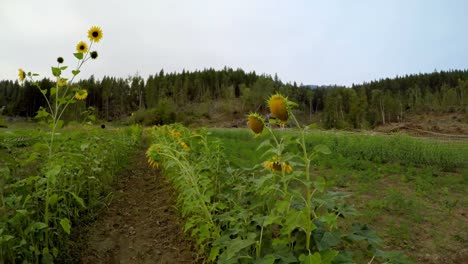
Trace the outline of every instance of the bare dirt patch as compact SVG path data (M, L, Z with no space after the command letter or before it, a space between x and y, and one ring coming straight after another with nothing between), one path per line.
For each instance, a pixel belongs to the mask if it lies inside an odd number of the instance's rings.
M389 123L376 127L374 131L386 133L403 132L412 135L445 139L462 140L468 140L468 122L465 116L457 113L449 114L439 114L431 113L433 114L419 115L411 115L406 118L405 122L397 123Z
M145 148L142 148L135 157L131 159L129 168L125 172L115 192L115 196L111 204L87 230L87 234L85 239L87 246L81 253L78 263L191 263L196 263L193 245L183 232L182 222L176 211L175 204L176 193L163 176L148 165L144 154Z

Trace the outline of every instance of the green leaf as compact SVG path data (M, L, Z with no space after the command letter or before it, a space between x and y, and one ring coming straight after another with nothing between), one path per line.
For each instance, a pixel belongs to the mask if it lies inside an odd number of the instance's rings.
M351 252L343 251L345 252L340 252L334 260L334 263L339 264L352 264L356 262L353 259L353 255Z
M304 232L305 232L307 236L310 236L312 231L316 229L316 227L312 220L305 210L295 211L297 210L292 210L287 214L286 219L286 221L281 231L284 234L289 235L294 229L299 228Z
M14 236L8 235L3 235L1 236L0 237L0 245L5 242L7 242L12 239L14 238Z
M313 182L314 187L321 192L323 192L325 189L327 185L327 183L323 177L318 177L316 181Z
M339 232L335 231L331 232L327 232L314 234L314 240L316 243L318 250L321 251L328 250L335 246L339 244L341 238Z
M44 95L48 94L47 93L47 89L40 89L41 93Z
M357 223L353 223L352 226L352 233L346 237L352 241L359 241L366 240L369 244L374 245L380 245L382 241L375 231L367 226L368 225L364 225Z
M255 239L248 239L244 240L240 238L237 238L230 241L226 244L227 248L221 255L220 258L219 262L225 262L231 259L239 252L243 249L250 246L255 243Z
M40 75L36 73L32 73L32 76L38 76Z
M258 145L257 150L258 150L266 146L271 147L272 147L272 145L270 141L270 139L268 139L264 141Z
M60 220L60 224L65 232L68 234L70 234L71 224L68 218L63 218Z
M51 254L50 255L49 251L47 247L43 249L42 257L41 262L43 264L53 264L54 262L53 263L53 258Z
M322 259L322 263L325 264L331 264L335 259L338 256L339 252L340 251L332 250L328 250L320 252Z
M329 226L332 228L336 227L337 218L335 213L328 213L323 215L318 218L320 221L324 222Z
M72 192L68 192L72 195L76 202L77 202L84 208L86 208L85 204L82 198L81 198L74 193Z
M252 263L256 264L274 264L276 259L275 255L270 254L263 257L264 258L257 259Z
M287 105L291 107L295 107L300 106L298 104L292 101L289 101L288 99L287 104Z
M48 149L48 145L46 143L40 142L36 142L33 146L34 151L38 152Z
M52 250L54 258L55 257L57 257L59 252L59 251L55 246Z
M321 264L322 262L322 261L320 253L316 252L317 253L307 255L303 254L300 255L299 260L304 264Z
M29 227L30 227L32 231L41 230L47 227L48 227L48 225L42 222L36 222L32 223Z
M63 127L64 123L64 121L62 120L58 120L56 124L56 128L59 129Z
M67 66L64 66L60 67L60 71L61 69L62 71L67 69L69 67Z
M61 170L61 166L59 165L55 165L54 167L48 170L45 174L46 178L53 184L57 183L56 182L56 178L58 174L59 174Z
M83 58L83 53L75 53L73 54L78 60L82 60Z
M50 90L50 95L53 96L56 94L57 90L57 88L56 87L52 87ZM45 91L47 92L46 89Z
M321 153L327 155L331 154L331 152L329 148L325 145L321 144L314 146L314 150L319 153Z
M220 249L221 248L217 246L213 246L215 247L212 247L208 258L208 261L212 261L214 262L219 255Z
M58 195L56 194L54 194L50 196L48 200L49 204L50 205L54 205L56 204L58 200Z
M75 76L79 74L80 72L80 70L72 70L72 74ZM80 54L81 54L81 53L80 52Z
M35 118L36 119L45 118L43 117L48 117L50 114L42 108L38 110L36 115Z
M94 115L89 115L88 118L89 119L92 121L96 121L96 116Z
M61 75L61 71L60 68L55 67L51 67L52 71L52 74L57 77Z

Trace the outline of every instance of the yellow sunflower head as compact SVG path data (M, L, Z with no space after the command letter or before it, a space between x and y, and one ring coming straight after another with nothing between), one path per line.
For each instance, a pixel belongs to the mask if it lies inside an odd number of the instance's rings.
M171 129L169 133L170 133L170 136L175 138L179 138L181 137L181 133L173 129Z
M18 71L19 80L22 82L25 80L26 76L26 74L22 68L19 68Z
M97 43L100 41L103 36L103 33L100 27L94 26L88 30L88 39L89 37L90 41L93 41Z
M186 151L190 151L190 148L185 142L181 141L179 143Z
M148 158L148 162L150 166L154 168L158 168L160 167L160 163L150 158Z
M78 100L82 100L86 99L88 94L87 90L83 89L81 89L76 92L74 97Z
M287 98L282 95L277 93L277 94L273 95L269 98L267 102L270 109L270 113L276 118L285 123L288 119L288 107Z
M280 172L291 173L292 171L292 166L288 164L285 162L280 162L280 159L277 157L273 157L272 159L263 163L264 167L268 169L273 172L275 171Z
M248 115L248 120L247 124L249 128L253 131L254 134L258 136L259 135L263 132L264 126L264 119L258 114L256 113L252 113Z
M78 53L86 53L88 50L88 46L86 42L82 41L81 41L77 44L76 49Z
M290 173L291 173L293 169L292 170L292 166L284 162L283 162L281 166L283 168L281 169L285 171L283 172Z
M66 86L67 84L67 79L61 78L60 77L57 81L57 85L60 87Z

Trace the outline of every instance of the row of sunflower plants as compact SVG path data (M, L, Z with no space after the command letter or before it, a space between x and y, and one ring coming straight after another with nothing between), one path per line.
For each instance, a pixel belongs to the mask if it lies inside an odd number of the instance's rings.
M5 152L11 153L10 157L0 164L1 179L0 190L0 263L42 263L63 262L69 260L69 245L68 240L73 228L91 220L102 206L109 202L111 195L111 189L110 184L114 181L118 171L125 165L129 154L139 145L142 131L141 127L131 127L120 129L102 129L89 126L76 131L63 131L56 135L53 157L48 156L49 149L45 141L49 140L48 134L42 133L40 137L34 137L32 141L20 147L6 146Z
M51 263L67 255L67 238L71 231L71 227L95 210L109 192L106 187L112 181L116 171L127 157L129 150L138 144L142 129L138 127L106 133L93 130L71 133L68 141L64 140L61 129L64 124L62 117L68 106L86 98L88 94L86 89L72 83L80 73L83 65L90 60L97 60L98 52L90 49L102 39L103 33L99 27L94 26L89 29L87 35L90 42L80 41L76 46L76 52L72 54L76 59L76 66L70 73L71 77L67 78L65 73L68 68L63 57L57 57L57 65L51 67L51 72L55 79L55 86L42 90L35 78L40 75L19 69L19 78L21 82L27 81L39 89L45 100L46 106L39 109L35 118L49 127L44 137L30 148L25 158L14 157L2 164L1 208L0 225L0 263ZM87 120L94 121L96 116L89 115Z
M271 116L276 117L267 123L261 115L255 113L249 114L247 124L256 136L269 137L257 147L263 150L264 162L251 168L233 168L226 159L222 146L218 140L208 140L209 131L203 130L192 131L180 125L157 127L152 130L154 143L147 151L148 162L163 171L172 181L178 192L178 203L180 211L186 222L185 230L193 236L200 250L200 257L205 256L207 262L233 263L355 263L356 261L370 263L377 260L389 263L407 263L408 259L399 252L383 251L382 241L370 227L358 223L348 226L341 225L341 219L357 213L346 201L347 194L331 189L325 178L312 173L312 165L319 156L330 154L329 148L319 144L312 146L306 144L305 139L307 128L298 123L291 109L295 104L280 94L275 94L268 100ZM300 132L298 137L294 134L279 136L272 127L283 127L288 124L293 124Z

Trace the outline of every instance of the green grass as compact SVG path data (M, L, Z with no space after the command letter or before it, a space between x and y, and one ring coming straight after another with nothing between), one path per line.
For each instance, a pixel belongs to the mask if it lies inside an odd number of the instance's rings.
M468 142L442 142L430 139L416 138L402 134L392 135L380 135L337 132L310 131L306 136L309 147L319 144L327 145L335 154L345 157L353 157L357 159L371 161L378 164L389 163L399 163L404 165L425 166L429 165L441 168L445 170L459 170L468 167ZM211 129L212 136L222 138L226 148L233 152L233 163L243 166L250 166L261 160L259 155L263 153L255 151L259 143L263 141L264 137L253 138L252 133L245 129ZM278 130L274 132L280 135L293 135L297 133L293 130Z
M305 137L310 148L318 144L328 145L333 154L320 156L314 161L312 177L323 176L332 188L346 191L352 193L350 200L358 209L361 215L354 219L346 219L347 222L357 221L367 223L377 229L387 243L394 249L402 249L418 263L427 262L427 256L437 254L449 263L457 261L457 252L465 248L468 235L466 228L467 200L468 172L467 168L468 142L443 142L401 135L394 136L351 133L311 131ZM210 137L222 140L225 153L232 167L244 167L249 168L260 164L270 156L262 157L263 152L256 147L268 137L254 138L250 131L243 129L210 129ZM277 130L273 133L289 136L298 133L293 130Z

